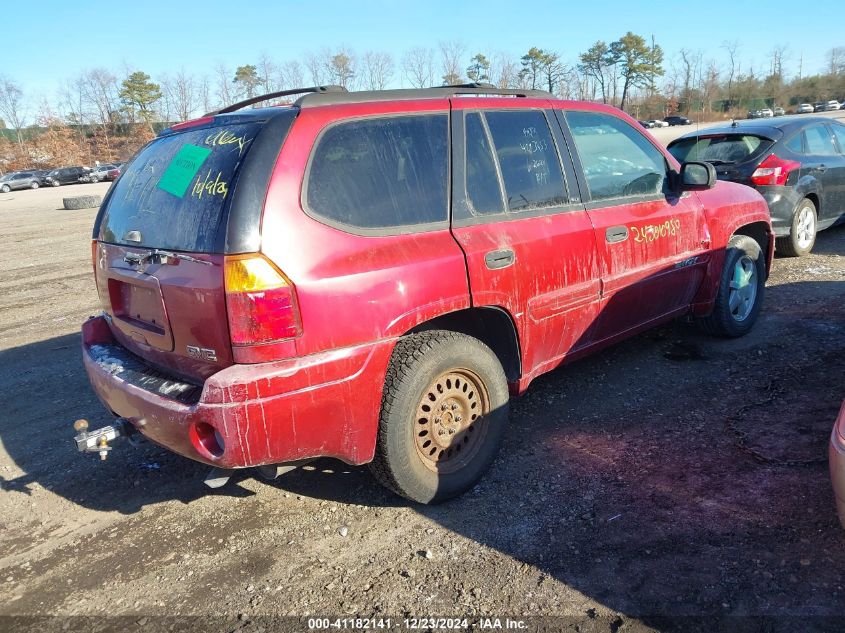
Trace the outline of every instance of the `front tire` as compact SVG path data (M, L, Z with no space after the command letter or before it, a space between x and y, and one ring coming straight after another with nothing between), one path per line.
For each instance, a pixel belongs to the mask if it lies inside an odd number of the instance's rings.
M789 235L776 240L776 247L779 252L789 257L799 257L809 255L815 243L817 231L817 211L813 202L806 198L801 201L793 214Z
M385 379L376 449L370 468L380 483L400 495L418 503L438 503L460 495L472 487L488 469L497 454L508 418L509 398L507 381L500 362L490 348L473 337L449 331L432 331L413 334L401 339L394 349Z
M4 193L8 193L11 191L11 187L8 185L3 184L1 188L0 186L0 192Z
M764 299L766 270L764 259L760 245L753 238L743 235L734 235L728 243L716 301L712 313L700 321L702 328L710 334L727 338L735 338L747 334L752 328L758 317Z
M36 181L32 181L30 185L30 188L33 189L38 189L39 187L39 183Z

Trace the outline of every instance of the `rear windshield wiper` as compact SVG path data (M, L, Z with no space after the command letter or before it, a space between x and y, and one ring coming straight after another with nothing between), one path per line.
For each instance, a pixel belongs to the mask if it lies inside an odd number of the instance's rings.
M126 253L123 258L126 263L133 264L142 264L148 262L163 264L172 263L168 260L172 259L188 261L205 265L213 265L212 262L192 257L184 254L158 249L154 249L143 253Z

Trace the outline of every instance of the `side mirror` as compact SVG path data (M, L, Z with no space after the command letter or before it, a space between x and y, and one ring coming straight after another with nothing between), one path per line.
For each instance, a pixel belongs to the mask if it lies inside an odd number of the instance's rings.
M704 162L691 162L682 163L680 174L680 191L687 191L704 190L714 187L717 179L715 169L712 164Z

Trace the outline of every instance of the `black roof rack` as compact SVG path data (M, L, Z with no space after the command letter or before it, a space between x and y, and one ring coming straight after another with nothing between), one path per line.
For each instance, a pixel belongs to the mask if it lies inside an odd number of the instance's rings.
M278 91L257 96L232 104L220 109L206 113L204 116L211 116L233 112L248 106L270 99L298 94L307 93L321 94L328 93L347 93L344 87L336 85L326 85L324 86L317 86Z
M555 99L554 95L549 92L541 90L507 89L498 88L488 83L467 83L418 89L400 89L350 92L344 91L317 92L312 94L305 94L295 101L295 105L302 107L309 107L333 104L358 103L373 101L421 99L463 95L495 95L528 98L534 98Z

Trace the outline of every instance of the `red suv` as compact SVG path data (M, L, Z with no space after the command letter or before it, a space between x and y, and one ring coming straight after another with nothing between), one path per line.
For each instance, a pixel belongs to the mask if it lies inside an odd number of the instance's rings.
M541 91L509 91L478 84L429 89L350 93L338 88L307 89L294 105L236 111L250 101L169 129L139 152L105 197L93 231L92 260L103 313L83 325L84 364L96 393L113 414L151 440L189 458L223 469L288 464L324 455L371 467L377 478L395 492L422 503L448 499L470 488L491 464L507 425L509 396L524 393L533 379L555 367L676 317L692 314L713 334L738 337L749 331L759 314L774 246L767 205L754 189L717 179L706 163L679 164L629 116L609 106L559 100ZM103 448L116 433L83 433L89 450Z

